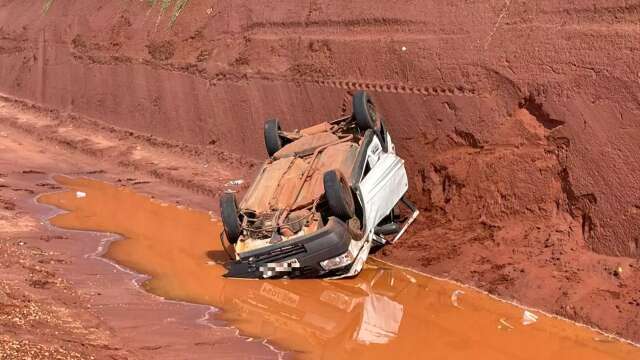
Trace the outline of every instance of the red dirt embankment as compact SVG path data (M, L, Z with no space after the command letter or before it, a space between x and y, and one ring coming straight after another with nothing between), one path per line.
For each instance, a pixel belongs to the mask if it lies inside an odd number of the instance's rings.
M48 106L170 139L263 158L262 123L269 116L279 116L290 129L349 111L349 91L369 89L384 113L401 155L406 157L413 182L412 195L424 213L404 242L387 250L382 256L475 285L640 340L638 285L630 281L638 268L631 259L640 256L640 161L634 156L640 142L640 127L636 119L640 111L639 2L622 1L592 2L518 1L470 2L464 1L348 2L290 0L274 4L246 1L190 1L170 27L173 4L163 16L157 4L152 9L146 1L105 2L94 0L75 2L54 1L45 14L39 1L0 0L0 91ZM620 265L625 270L621 276L611 274Z

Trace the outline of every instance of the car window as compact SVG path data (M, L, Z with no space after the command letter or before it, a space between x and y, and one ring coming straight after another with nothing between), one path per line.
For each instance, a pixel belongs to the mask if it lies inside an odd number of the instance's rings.
M362 178L364 179L368 174L371 170L372 167L370 166L369 161L367 161L364 169Z
M381 118L379 134L380 140L382 143L382 148L384 152L389 152L389 138L384 121Z
M381 140L383 144L383 149L386 153L387 149L387 132L384 126L384 124L381 124L380 129L380 134Z
M375 137L367 151L367 159L365 163L365 167L363 172L362 179L364 179L374 166L375 166L379 159L382 152L382 147L379 141Z
M379 140L378 140L376 136L372 142L367 152L367 162L371 168L373 168L377 162L382 152L382 147Z

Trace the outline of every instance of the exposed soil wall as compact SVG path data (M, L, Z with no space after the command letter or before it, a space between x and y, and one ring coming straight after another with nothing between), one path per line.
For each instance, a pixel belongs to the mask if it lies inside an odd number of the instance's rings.
M522 283L545 280L557 272L570 277L562 281L582 284L580 272L592 266L602 266L603 282L610 275L605 265L573 265L595 253L629 257L640 257L640 161L636 153L640 142L640 56L640 2L616 0L603 2L509 1L473 2L462 1L346 2L290 0L277 3L191 0L171 25L173 5L165 14L145 1L54 1L45 13L41 1L0 0L0 91L48 106L173 140L235 152L253 158L263 158L262 125L266 117L279 116L290 129L349 112L349 92L365 88L373 94L401 153L407 160L413 181L412 196L425 214L405 242L381 255L466 281L472 281L506 295L518 294L546 305L547 292L528 289ZM579 310L563 310L569 302L602 297L573 288L555 300L556 310L580 319ZM509 267L524 262L529 270L510 273Z

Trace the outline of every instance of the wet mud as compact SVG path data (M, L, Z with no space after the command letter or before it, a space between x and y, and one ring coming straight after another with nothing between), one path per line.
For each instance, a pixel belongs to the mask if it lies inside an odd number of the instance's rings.
M137 285L146 276L119 270L107 259L95 255L113 235L104 233L66 230L50 225L47 219L61 212L58 208L37 203L34 198L44 193L63 189L51 179L54 174L69 174L73 176L86 176L116 184L125 185L138 191L174 204L188 202L191 207L202 208L212 200L208 197L195 195L190 191L105 162L97 161L93 157L78 156L63 146L54 146L41 139L26 137L4 126L0 120L0 359L107 359L130 360L143 359L166 360L183 359L278 359L278 354L261 341L249 341L234 328L217 326L209 306L164 300L145 291ZM209 177L226 176L211 165L207 168Z
M228 323L239 329L242 334L266 341L298 358L354 359L411 358L417 355L453 359L536 359L543 358L628 359L640 356L640 348L579 325L532 310L526 315L523 308L496 299L470 288L433 278L372 259L357 278L337 281L319 280L297 280L259 281L222 278L226 256L219 242L220 224L207 213L169 204L134 192L130 189L83 178L56 177L56 181L69 190L39 196L38 201L67 211L50 219L51 224L67 229L95 231L119 234L121 238L110 243L103 256L119 264L150 277L141 285L149 292L169 299L213 306L211 314L223 325Z

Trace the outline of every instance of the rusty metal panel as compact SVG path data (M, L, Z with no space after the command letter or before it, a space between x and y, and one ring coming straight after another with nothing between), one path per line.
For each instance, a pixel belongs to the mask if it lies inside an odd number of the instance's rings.
M316 148L333 143L340 139L333 133L324 132L316 134L305 136L285 146L273 155L275 159L281 159L295 154L308 153L312 153Z
M312 164L313 156L301 157L286 157L265 165L252 186L245 196L240 205L241 209L252 210L259 213L286 208L294 202L298 189L302 189L292 209L310 205L323 194L323 176L325 171L332 169L338 169L349 179L357 154L358 146L352 143L344 142L329 147L319 153L307 180L303 184L303 177L307 169ZM330 134L336 139L335 135Z
M323 182L323 177L325 172L332 169L337 169L341 171L347 179L349 179L357 155L358 145L346 142L331 146L321 152L318 156L308 180L305 183L300 195L297 200L293 208L296 208L308 204L318 198L324 193Z
M289 206L294 200L300 186L302 185L303 177L308 165L306 161L300 158L292 158L293 160L290 167L282 176L274 195L269 204L271 209L283 209Z
M329 133L331 129L331 125L327 122L324 122L319 124L300 130L300 133L304 135L311 135L320 133L324 132Z
M305 168L304 161L291 157L275 161L265 166L258 177L250 190L245 196L240 205L241 209L249 209L259 213L269 211L272 206L276 206L280 204L289 204L283 201L277 201L273 204L271 204L272 199L279 197L287 192L282 190L288 188L290 189L294 187L297 179L301 178ZM289 202L293 201L291 194L288 198Z

